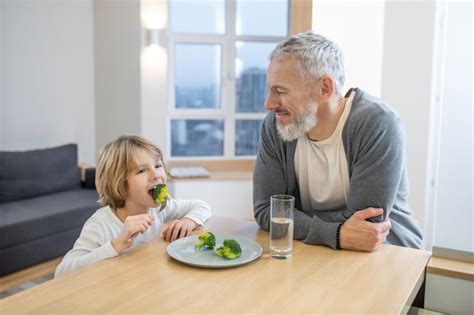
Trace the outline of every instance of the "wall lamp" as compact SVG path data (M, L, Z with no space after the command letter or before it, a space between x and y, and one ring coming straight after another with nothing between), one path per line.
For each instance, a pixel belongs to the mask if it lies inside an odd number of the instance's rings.
M165 29L146 29L146 45L149 46L159 46L163 47L167 45L167 33Z

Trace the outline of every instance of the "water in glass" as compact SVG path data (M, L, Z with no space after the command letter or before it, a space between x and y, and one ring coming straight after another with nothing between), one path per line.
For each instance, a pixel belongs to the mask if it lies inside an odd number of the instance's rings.
M289 218L281 217L276 217L271 219L270 234L270 256L277 258L286 258L291 257L292 251L293 231L294 227L294 223L293 219Z

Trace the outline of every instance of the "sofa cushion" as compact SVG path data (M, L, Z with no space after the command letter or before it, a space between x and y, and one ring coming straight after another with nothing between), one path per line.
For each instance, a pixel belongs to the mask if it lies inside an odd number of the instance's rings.
M77 144L68 144L62 146L51 148L38 150L10 152L8 151L0 151L0 202L7 202L71 189L80 187L80 178L77 157Z
M82 227L78 227L73 229L42 238L20 244L6 248L0 248L0 277L1 277L9 273L17 271L54 258L65 255L67 251L71 249L79 236L82 229Z
M76 189L13 202L0 203L0 248L12 246L48 236L74 228L81 227L84 223L99 207L97 203L98 196L95 190L89 189Z

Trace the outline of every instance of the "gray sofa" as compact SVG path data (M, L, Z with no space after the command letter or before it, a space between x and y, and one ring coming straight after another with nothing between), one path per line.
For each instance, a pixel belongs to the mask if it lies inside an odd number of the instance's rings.
M73 245L79 234L84 223L98 208L97 200L98 196L96 192L94 183L95 169L86 169L85 181L81 181L77 157L77 144L68 144L58 147L40 150L16 152L0 151L0 276L34 265L65 254Z

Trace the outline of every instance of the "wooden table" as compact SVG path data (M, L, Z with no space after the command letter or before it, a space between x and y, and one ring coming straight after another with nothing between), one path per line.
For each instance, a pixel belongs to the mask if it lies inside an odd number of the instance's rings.
M58 279L52 280L7 298L0 300L0 314L132 314L195 313L382 313L387 314L406 313L424 279L426 266L430 258L429 252L388 245L382 246L378 251L371 253L333 250L322 246L311 246L295 240L293 258L281 261L268 256L268 232L259 229L255 222L231 219L213 218L204 228L217 233L235 234L255 240L263 246L264 253L261 258L249 264L229 269L205 269L188 266L175 261L166 254L167 243L159 239L117 257L99 262Z

